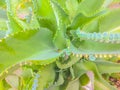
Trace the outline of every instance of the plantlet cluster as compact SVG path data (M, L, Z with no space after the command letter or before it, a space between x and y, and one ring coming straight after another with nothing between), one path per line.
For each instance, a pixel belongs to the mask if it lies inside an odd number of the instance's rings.
M111 4L120 2L117 0L5 0L7 1L2 0L0 4L0 50L0 90L62 90L84 90L90 82L93 90L117 90L117 88L109 83L108 76L116 76L112 73L116 73L120 72L120 64L116 63L120 58L120 22L119 18L120 12L120 8L116 8L112 9L110 7ZM92 78L90 74L93 74Z

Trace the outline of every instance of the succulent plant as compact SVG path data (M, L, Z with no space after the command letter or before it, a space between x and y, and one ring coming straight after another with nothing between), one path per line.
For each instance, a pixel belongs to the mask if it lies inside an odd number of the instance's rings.
M120 10L119 8L112 9L108 7L113 3L119 2L118 0L114 1L114 0L57 0L6 0L6 7L4 0L3 3L0 3L0 7L5 7L0 9L1 16L0 17L0 86L1 90L11 90L15 89L20 90L83 90L84 86L91 82L94 90L118 90L113 86L111 85L101 76L106 73L109 74L116 73L120 72L120 64L114 62L115 60L120 58L120 22L119 18ZM88 73L91 72L94 77L92 82ZM22 68L22 71L20 72L19 68ZM12 77L14 78L13 80L9 79ZM7 7L7 11L4 9ZM7 13L7 17L6 15L5 11Z

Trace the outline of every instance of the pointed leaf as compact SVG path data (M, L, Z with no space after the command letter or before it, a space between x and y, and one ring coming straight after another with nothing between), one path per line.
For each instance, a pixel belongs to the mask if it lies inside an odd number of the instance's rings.
M66 30L66 26L68 23L68 19L66 13L65 13L63 9L62 11L62 9L56 2L51 0L52 8L56 17L57 29L54 39L54 42L55 44L58 49L62 49L66 47L66 39L65 34Z
M52 33L47 29L42 28L39 30L29 30L24 32L20 32L14 35L10 36L5 39L2 40L2 42L0 42L0 55L1 53L0 59L0 63L1 67L2 65L4 66L0 68L0 71L11 65L27 60L43 60L41 64L49 63L52 61L49 61L51 59L53 61L56 60L54 59L60 55L61 54L57 52L52 41ZM46 61L47 59L48 61Z

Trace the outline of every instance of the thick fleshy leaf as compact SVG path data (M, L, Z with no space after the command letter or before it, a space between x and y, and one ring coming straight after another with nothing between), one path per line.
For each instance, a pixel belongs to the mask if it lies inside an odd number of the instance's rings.
M82 30L86 32L98 32L99 30L98 24L99 25L97 20L94 20L89 23L83 26Z
M41 27L48 28L49 29L55 34L57 29L57 25L55 21L56 20L52 20L48 18L40 17L42 18L38 18L38 21Z
M74 64L79 61L79 57L74 56L70 56L68 60L67 58L67 63L66 61L62 62L61 63L61 59L57 61L56 62L58 68L62 69L66 69L70 67Z
M73 19L70 26L68 27L71 29L76 29L80 27L81 28L86 27L84 26L92 22L93 21L94 21L100 18L105 15L107 15L105 14L109 11L106 10L104 10L92 16L85 16L84 14L80 13L77 14ZM88 29L89 31L89 28Z
M2 65L4 66L0 68L0 71L7 66L9 66L22 61L29 60L43 60L43 64L47 63L46 59L47 60L49 60L57 57L61 54L59 54L54 46L53 42L52 41L52 33L47 29L42 28L39 30L29 30L24 32L20 32L11 36L7 37L7 38L2 40L2 42L0 42L0 52L1 54L0 59L0 63L1 67ZM47 58L46 56L47 54Z
M100 73L116 73L120 72L120 64L108 61L104 60L98 60L96 61L95 62L97 67Z
M61 50L66 48L67 46L67 42L66 44L67 41L65 37L65 35L62 31L58 30L55 35L54 39L54 43L56 47L56 48Z
M118 20L119 18L120 13L120 9L115 9L117 10L114 10L110 12L106 15L104 17L100 18L99 23L99 32L114 32L115 33L116 32L120 32L120 21ZM111 23L112 23L112 24L111 25Z
M69 18L72 20L74 16L75 16L77 12L76 13L78 6L78 1L76 0L66 0L66 6L69 14Z
M62 8L62 10L63 8L66 13L68 12L66 5L66 2L67 0L64 1L60 0L53 0L56 1Z
M50 0L32 0L34 6L34 10L37 17L44 17L53 18L54 17L54 13L53 12L50 4Z
M119 35L120 35L118 32L117 34L107 33L103 32L105 33L95 33L97 32L92 33L88 33L80 30L77 30L76 33L79 39L82 40L89 40L103 43L110 43L114 44L112 43L116 44L120 44L119 42L120 40Z
M54 12L56 19L57 25L60 29L62 22L63 24L63 21L66 26L69 25L70 22L69 19L68 15L63 9L56 1L52 0L51 1L52 8Z
M65 35L66 30L66 26L68 22L68 19L66 14L58 4L59 3L54 2L56 1L51 0L52 8L56 17L57 29L56 33L54 37L54 42L56 46L58 49L62 49L66 47L66 33Z
M76 53L85 54L113 54L120 53L120 44L108 43L103 43L90 40L82 40L84 41L80 41L80 43L76 46L79 47L75 50L72 51L75 51Z
M86 24L93 20L93 19L97 17L95 16L91 17L87 17L82 14L78 14L73 20L69 28L72 29L76 29L80 27L81 28Z
M101 10L103 3L104 5L104 0L98 0L100 1L96 0L84 0L79 4L78 9L78 13L82 13L87 16L92 15L93 15Z

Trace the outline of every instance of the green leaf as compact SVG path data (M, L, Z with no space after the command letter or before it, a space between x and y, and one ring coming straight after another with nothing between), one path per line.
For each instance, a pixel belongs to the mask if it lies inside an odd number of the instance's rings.
M69 28L72 29L77 29L78 27L82 27L81 28L86 24L93 20L95 17L96 16L91 17L87 17L80 13L80 14L77 15L73 20Z
M55 71L54 67L55 69L54 64L51 64L47 66L40 69L40 73L39 71L40 76L38 80L38 85L37 90L45 90L43 89L48 88L53 85L55 78L56 73L55 75Z
M119 33L120 31L120 21L117 19L119 19L120 9L115 9L117 10L114 10L110 12L106 15L104 17L100 18L99 23L99 32L114 32L115 34L115 32ZM111 25L111 23L112 23L112 24Z
M104 4L104 0L98 0L100 1L96 0L82 0L81 4L80 2L79 4L77 12L80 13L84 14L86 16L93 15L97 13L102 9L102 5Z
M96 20L102 17L108 13L108 11L106 10L104 10L94 15L90 16L86 16L82 13L78 13L74 18L72 21L71 25L68 27L71 29L76 29L80 27L82 30L84 26L85 28L86 25L92 23L90 22L98 21ZM89 28L88 29L89 31Z
M12 35L7 38L2 40L2 42L0 42L0 51L1 55L0 59L0 63L1 67L2 65L4 66L0 68L0 71L11 65L16 64L16 63L28 60L41 60L39 64L43 64L50 63L52 61L56 60L56 58L63 52L58 53L52 41L52 33L47 29L42 28L39 30L29 30L24 32L20 32L16 34Z
M79 90L79 86L80 84L78 79L76 80L70 81L67 86L65 90Z
M78 6L78 1L76 0L66 0L66 5L69 15L70 19L72 20L74 16L75 16L77 12L76 13Z
M88 84L90 80L88 76L86 75L88 74L82 74L84 75L80 76L79 80L81 85L84 86Z
M54 42L57 48L60 49L66 48L66 26L68 22L68 19L66 13L65 13L63 9L62 11L62 9L56 2L51 0L52 8L56 17L57 29L56 33L54 37Z
M64 82L64 78L62 74L62 71L61 73L60 71L59 76L56 82L55 81L55 86L59 86L63 84Z
M55 35L54 38L54 40L53 40L56 47L56 48L61 50L66 48L67 46L67 42L66 44L67 41L65 37L65 35L62 31L58 30Z
M89 23L85 25L84 26L82 29L83 31L88 32L93 32L91 33L96 32L100 31L99 30L99 25L97 20L94 20Z
M90 40L83 40L85 41L80 41L80 44L76 45L79 47L77 49L78 53L79 53L82 54L80 53L85 54L117 54L115 53L120 51L120 45L119 44L109 43L103 43Z
M40 17L42 18L38 18L38 21L41 27L47 28L51 30L55 35L57 28L57 26L55 20L52 20L48 18L44 18Z
M100 73L116 73L120 72L120 64L108 61L104 60L98 60L96 61L95 62L97 67Z
M32 0L34 7L34 11L36 16L39 17L44 17L53 18L54 17L54 13L53 12L50 4L50 0Z
M61 69L66 69L70 67L74 64L79 61L79 57L74 56L70 56L70 57L67 61L66 63L64 60L64 64L62 61L61 63L61 59L56 61L57 67Z
M51 0L52 9L53 9L55 15L58 28L61 28L62 26L63 21L66 26L69 25L70 22L69 19L68 15L56 1Z

